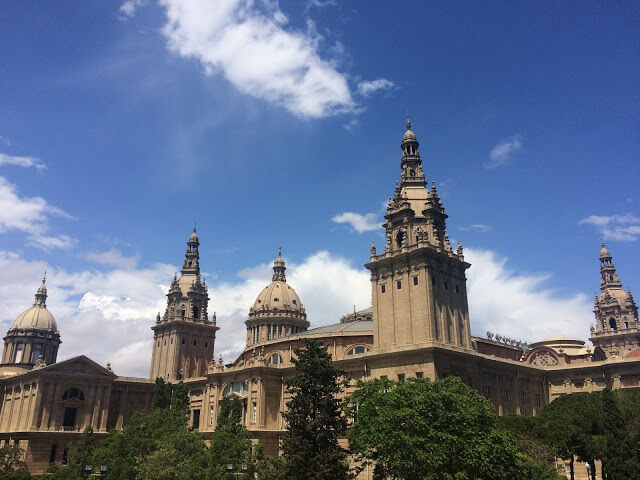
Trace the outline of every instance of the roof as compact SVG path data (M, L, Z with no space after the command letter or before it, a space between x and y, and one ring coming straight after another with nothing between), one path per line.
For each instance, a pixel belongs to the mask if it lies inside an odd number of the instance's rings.
M17 329L26 329L47 330L53 332L58 332L58 329L56 321L54 317L46 307L42 305L34 305L19 315L14 322L10 330Z
M356 321L345 323L338 323L315 328L306 331L299 334L302 337L316 335L329 334L352 333L373 334L373 320L356 320Z

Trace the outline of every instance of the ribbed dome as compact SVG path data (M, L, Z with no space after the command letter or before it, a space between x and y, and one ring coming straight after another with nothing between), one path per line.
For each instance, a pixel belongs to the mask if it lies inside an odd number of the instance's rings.
M304 312L304 308L298 295L285 281L274 281L264 288L255 301L253 307L253 312L258 312L261 310L273 311L271 310L286 310L296 312Z
M25 311L18 316L14 322L10 330L17 329L29 329L46 330L52 332L58 332L58 329L56 321L53 315L49 312L45 306L35 305Z
M404 134L402 140L403 142L412 141L416 141L416 137L412 130L410 130L410 125L409 125L407 130Z
M602 244L602 248L600 252L600 258L611 258L611 254L610 253L606 248L603 242Z
M46 276L42 281L42 282L35 295L35 300L33 306L22 313L18 316L9 330L18 329L25 330L29 329L44 330L54 333L58 332L57 324L55 318L46 308L47 290L45 284Z
M255 301L251 310L255 314L265 313L271 311L284 311L296 314L304 314L304 308L298 295L293 288L286 283L286 278L285 274L286 268L285 262L280 253L274 262L272 282L268 286L264 288Z

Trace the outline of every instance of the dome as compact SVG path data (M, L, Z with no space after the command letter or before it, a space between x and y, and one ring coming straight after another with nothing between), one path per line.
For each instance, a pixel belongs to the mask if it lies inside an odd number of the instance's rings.
M602 248L600 252L600 258L611 258L611 254L610 253L606 248L603 242L602 244Z
M304 312L304 308L298 295L293 288L283 281L274 281L261 291L253 305L253 311L257 313L263 310L269 311L278 310L284 310L297 313Z
M285 274L286 266L280 252L274 262L272 282L262 290L255 301L251 310L254 314L258 314L273 311L284 311L296 315L305 315L305 311L300 298L293 288L286 283L286 278Z
M408 129L407 130L404 134L402 140L403 142L412 141L416 141L416 137L414 133L410 129L410 125L408 125Z
M53 332L57 332L58 330L56 321L54 317L44 305L34 305L19 315L14 322L10 330L17 329L28 329L45 330Z
M56 333L58 332L57 324L55 318L46 308L47 290L45 285L46 277L42 279L42 283L35 294L35 300L33 306L22 313L18 316L9 330L17 329L20 330L43 330Z

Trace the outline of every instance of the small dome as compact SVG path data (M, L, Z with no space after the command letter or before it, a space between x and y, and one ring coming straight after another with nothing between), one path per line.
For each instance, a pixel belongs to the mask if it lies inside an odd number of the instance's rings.
M606 258L611 258L611 254L610 253L606 248L603 241L602 246L602 248L600 252L600 257L601 259Z
M54 317L44 305L34 305L19 315L14 322L10 330L17 329L27 329L46 330L52 332L58 332L58 329L56 321Z
M403 142L412 141L416 141L416 137L412 130L411 130L408 128L406 132L404 134L402 140Z

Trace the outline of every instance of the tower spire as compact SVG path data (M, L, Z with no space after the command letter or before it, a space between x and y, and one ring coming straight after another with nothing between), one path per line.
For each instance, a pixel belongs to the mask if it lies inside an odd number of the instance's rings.
M274 272L272 277L272 281L279 281L286 282L286 278L285 273L286 269L285 262L281 255L282 251L282 247L279 247L278 256L274 262L273 270Z
M35 296L35 300L33 306L39 306L46 307L47 292L46 283L46 269L42 279L42 283L37 290Z
M425 177L422 168L422 163L419 152L419 143L414 133L411 129L411 123L409 113L407 113L406 124L406 130L402 138L401 147L403 153L401 163L402 174L400 186L405 187L409 186L414 187L425 187Z

